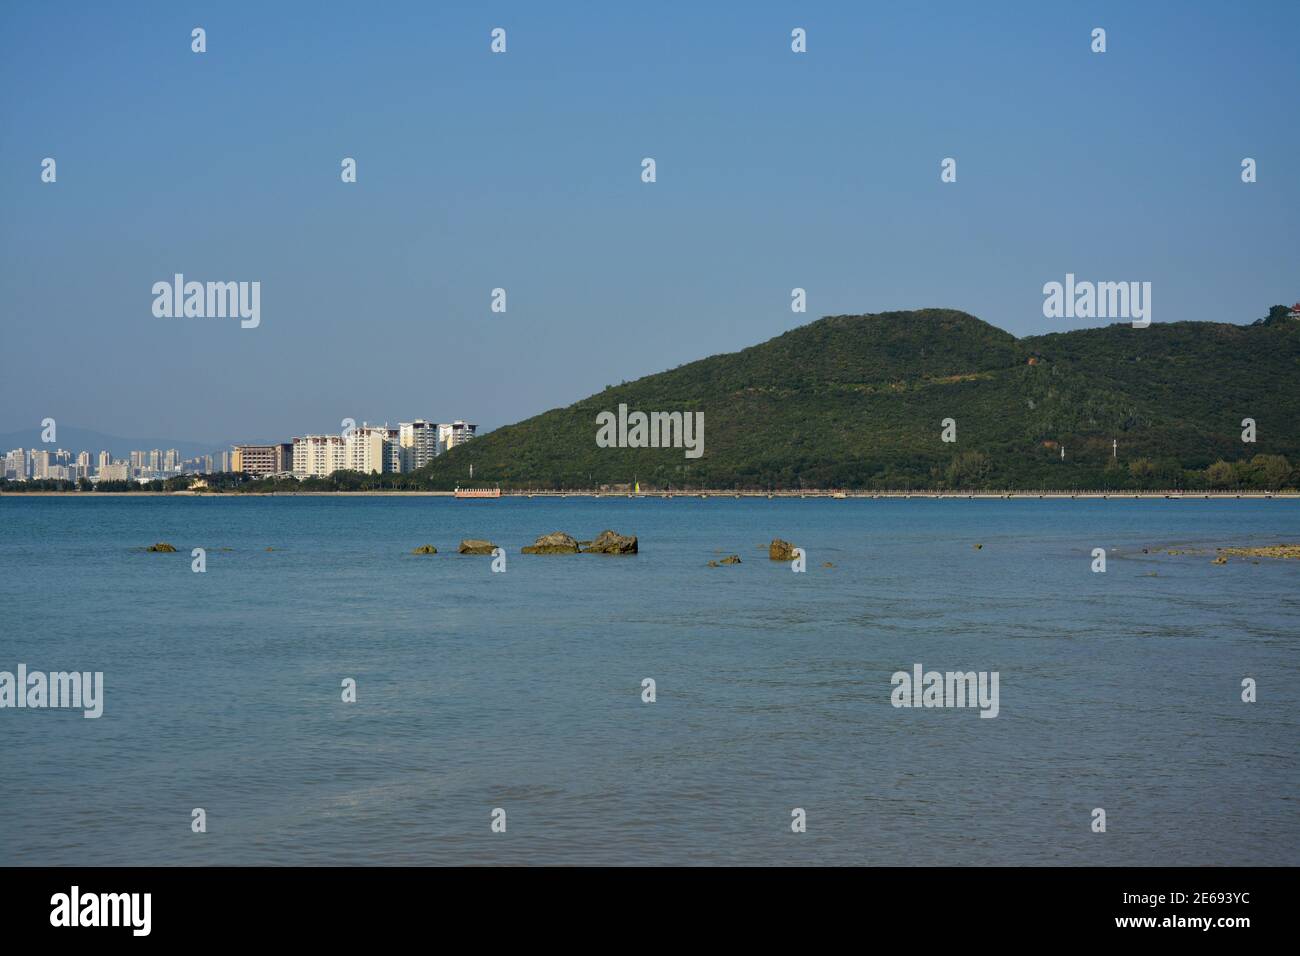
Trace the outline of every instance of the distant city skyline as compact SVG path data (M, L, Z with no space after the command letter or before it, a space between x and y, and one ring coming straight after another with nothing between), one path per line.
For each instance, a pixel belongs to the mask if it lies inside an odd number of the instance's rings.
M744 11L679 3L640 7L508 3L492 7L393 3L371 21L341 10L241 3L209 8L161 6L136 19L109 8L0 7L0 172L0 432L23 430L45 417L121 436L170 435L212 445L337 429L340 418L383 423L388 408L470 408L487 431L622 382L759 343L821 315L957 307L1023 337L1098 323L1042 315L1042 284L1067 276L1151 284L1152 320L1252 321L1261 302L1293 303L1300 232L1293 37L1300 33L1300 4L1042 4L746 5ZM257 327L222 318L158 317L153 288L178 274L205 283L259 285ZM489 52L492 28L508 30L508 53ZM807 53L790 51L793 27L807 29ZM1107 29L1107 52L1089 50L1093 28ZM193 27L206 29L207 52L191 52ZM57 182L41 181L43 159L57 159ZM793 288L806 290L806 313L791 312ZM493 289L508 291L508 310L492 312ZM356 159L356 183L340 181L344 159ZM641 181L645 157L656 159L656 182ZM1242 182L1244 159L1256 163L1257 181ZM940 181L943 161L952 158L956 181Z
M61 442L56 438L28 444L12 442L12 436L0 436L0 479L15 481L146 481L186 474L241 472L257 477L292 473L297 478L326 477L341 469L366 473L407 473L419 469L444 452L477 436L477 425L460 419L442 423L416 418L393 427L345 421L342 431L323 434L302 433L289 439L266 442L236 442L221 450L187 456L175 448L133 449L125 456L101 446L76 448L76 442ZM50 423L56 436L58 423Z

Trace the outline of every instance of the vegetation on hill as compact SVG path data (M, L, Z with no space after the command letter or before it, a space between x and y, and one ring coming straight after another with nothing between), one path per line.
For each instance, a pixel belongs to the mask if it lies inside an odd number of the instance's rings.
M1155 324L1141 330L1125 324L1018 339L966 313L940 309L827 317L740 352L715 356L621 385L478 438L435 460L417 475L432 488L445 488L472 482L510 487L569 488L640 482L643 488L1070 488L1279 488L1300 484L1291 462L1300 462L1300 324L1274 308L1268 319L1249 326L1199 322ZM642 411L703 411L706 425L703 457L688 460L681 449L598 448L596 415L623 405ZM1256 443L1242 441L1244 418L1256 420ZM943 419L956 421L956 442L942 442Z

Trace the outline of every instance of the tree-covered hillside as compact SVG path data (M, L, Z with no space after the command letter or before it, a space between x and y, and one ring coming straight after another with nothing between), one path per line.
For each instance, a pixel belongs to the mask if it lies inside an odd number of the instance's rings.
M946 487L1057 488L1200 487L1208 467L1222 458L1229 463L1227 484L1294 483L1289 464L1300 458L1300 321L1273 321L1246 326L1197 322L1097 328L1019 339L961 311L922 311L827 317L737 353L718 355L624 384L488 434L453 450L413 476L424 487L445 488L472 482L510 487L571 488L639 481L643 487L857 488ZM680 448L602 448L596 443L597 415L624 405L643 412L704 412L704 455L690 460ZM1257 442L1242 442L1242 419L1257 421ZM941 441L945 418L956 421L956 442ZM1284 479L1269 456L1287 457Z

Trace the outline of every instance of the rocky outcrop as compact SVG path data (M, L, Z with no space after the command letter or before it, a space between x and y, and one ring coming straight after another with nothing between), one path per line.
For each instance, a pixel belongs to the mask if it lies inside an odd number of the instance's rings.
M419 555L437 554L437 549L433 545L428 544L421 546L414 549L412 553Z
M579 552L578 542L571 536L566 533L557 531L537 538L533 545L521 548L522 554L574 554Z
M491 555L497 546L493 543L489 541L480 539L463 539L460 543L458 550L459 554L482 555Z
M769 559L776 561L793 561L796 557L794 553L795 546L787 541L778 538L772 540L769 549Z
M1218 547L1214 549L1216 556L1212 563L1219 565L1228 564L1228 557L1286 559L1300 559L1300 546L1293 543L1250 547ZM1164 553L1174 556L1191 555L1203 555L1209 553L1206 549L1190 548L1178 548L1176 549L1167 549ZM1143 549L1143 553L1148 553L1148 549Z
M159 542L148 547L147 552L166 553L174 553L178 550L172 545L165 542Z
M1222 555L1226 555L1246 557L1264 557L1280 559L1300 559L1300 545L1290 544L1279 544L1256 547L1225 547L1215 549Z
M625 536L611 530L604 530L587 546L581 549L585 553L618 554L638 554L638 540L636 536Z

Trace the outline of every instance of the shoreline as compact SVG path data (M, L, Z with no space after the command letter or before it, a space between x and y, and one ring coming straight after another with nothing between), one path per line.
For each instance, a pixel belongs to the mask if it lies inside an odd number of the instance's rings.
M687 498L829 499L834 500L860 499L1055 500L1087 499L1228 500L1300 499L1300 492L1237 491L987 491L971 492L949 491L783 491L774 492L717 490L658 492L532 491L502 491L499 498L586 498L601 499L653 498L660 499ZM362 491L245 492L139 491L119 492L43 491L2 492L0 498L66 497L105 498L113 497L156 498L253 499L280 497L432 497L456 498L453 491L368 490ZM465 498L466 501L492 501L498 498Z

